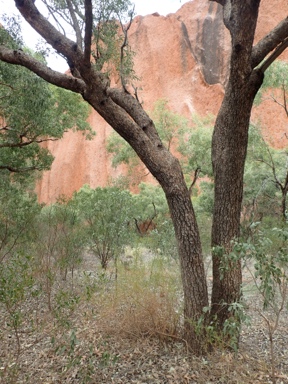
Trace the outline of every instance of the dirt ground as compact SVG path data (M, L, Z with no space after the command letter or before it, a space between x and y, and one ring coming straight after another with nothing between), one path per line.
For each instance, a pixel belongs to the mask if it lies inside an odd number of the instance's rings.
M63 383L124 384L132 383L139 384L167 384L252 383L272 383L271 374L271 346L264 317L273 319L273 312L262 312L260 300L247 273L244 272L244 293L247 306L247 313L251 318L251 326L243 326L240 342L240 347L237 353L219 350L204 357L196 357L190 354L179 333L171 334L169 338L165 332L136 332L131 322L131 329L123 327L124 316L127 316L127 308L119 306L114 311L104 298L115 289L115 281L109 277L106 281L106 294L91 285L91 277L97 267L89 257L74 276L74 292L86 290L86 299L79 301L61 297L65 308L50 312L43 296L29 300L21 310L26 315L16 335L5 310L0 311L0 381L4 384L38 384ZM274 336L275 378L277 383L288 383L288 312L283 311L279 325ZM132 317L134 308L129 308ZM83 281L83 276L89 280Z

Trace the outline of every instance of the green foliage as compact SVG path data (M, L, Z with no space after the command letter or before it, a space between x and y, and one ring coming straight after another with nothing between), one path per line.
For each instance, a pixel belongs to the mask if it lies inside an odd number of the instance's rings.
M78 304L79 304L80 298L79 296L68 289L61 289L57 291L54 299L55 301L55 305L53 309L53 313L56 319L60 325L68 329L71 327L71 320L73 313L76 309Z
M247 260L248 269L250 259L254 264L254 270L252 272L256 286L263 299L263 309L275 308L284 298L287 306L287 296L286 291L288 284L288 224L287 222L281 227L267 228L255 226L256 229L253 234L253 238L249 238L246 242L235 244L233 253Z
M0 281L0 302L4 303L9 313L16 320L15 308L17 308L17 314L18 312L18 306L19 302L24 301L26 295L33 286L34 282L33 276L31 272L32 268L31 257L19 253L15 253L9 260L1 264Z
M19 356L21 348L20 331L23 320L28 318L30 315L25 306L25 302L30 299L39 295L40 291L35 286L34 270L33 266L35 267L34 263L31 257L23 252L15 253L8 259L1 263L0 274L0 307L2 315L6 317L6 322L5 326L9 327L15 336L17 348L16 349L16 356Z
M2 45L6 45L12 48L23 48L23 41L21 31L21 21L20 17L14 17L16 16L10 17L6 14L2 14L1 17L0 39L0 44ZM1 26L4 25L4 28Z
M148 238L145 238L145 246L150 248L153 253L167 257L177 258L178 253L175 234L166 199L163 190L158 186L154 186L150 184L142 183L139 186L140 190L139 194L133 196L134 203L133 203L135 211L134 219L140 230L141 223L142 225L142 235L149 234ZM145 229L147 229L147 234L145 230Z
M28 250L31 242L33 241L35 227L34 226L34 222L40 208L36 200L36 196L32 193L27 192L23 189L23 185L16 182L11 183L9 176L4 174L0 179L0 265L16 253L20 249L26 248Z
M14 66L1 62L0 65L0 115L3 119L3 125L1 129L0 146L0 168L12 169L19 172L27 170L40 169L49 169L53 158L46 148L38 144L51 139L55 140L62 137L65 131L74 127L83 131L89 131L89 126L85 121L88 116L89 109L87 105L80 100L80 96L68 91L49 85L30 71L24 68Z
M242 325L250 325L251 318L247 315L245 310L245 306L243 302L236 302L231 304L223 303L223 307L228 305L228 311L232 315L226 319L224 323L223 328L220 333L217 324L217 315L211 320L207 324L207 316L212 308L208 307L203 307L203 315L199 319L195 325L196 334L202 337L202 341L205 349L207 351L211 350L211 348L225 349L229 348L235 352L237 352L239 347L239 337Z
M175 146L179 135L179 131L187 128L188 124L188 120L182 116L170 110L168 104L168 99L159 99L155 104L153 109L150 114L153 120L158 133L164 145L170 150L171 146Z
M204 214L208 216L212 216L214 204L214 184L212 180L211 181L207 180L201 180L200 183L200 190L197 196L193 197L193 203L195 207L195 210L199 215Z
M42 276L46 285L46 290L51 290L54 281L59 271L60 271L62 278L66 280L68 272L71 271L73 283L74 270L82 262L82 255L86 246L85 233L77 211L71 201L60 199L54 204L43 208L37 219L37 227L38 229L35 241L35 250L38 254L39 266L42 266Z
M104 1L100 1L94 4L94 10L93 14L94 18L93 37L93 41L95 48L92 53L95 63L96 68L105 72L109 75L116 70L116 71L120 76L125 85L131 80L138 79L133 69L133 61L134 53L131 49L126 40L125 32L125 28L122 23L122 20L127 21L127 16L131 17L134 13L128 9L133 6L130 1L124 0L110 1L112 0L106 0ZM123 30L120 33L120 24Z
M107 148L108 152L113 154L112 163L112 165L115 169L118 165L123 164L129 164L133 168L139 165L140 160L138 158L134 150L127 143L122 137L117 134L113 132L109 137L108 139Z
M209 115L202 117L193 114L192 118L194 127L186 126L179 131L179 143L178 150L184 158L183 164L184 172L190 174L197 169L201 169L201 176L208 176L212 179L211 147L214 115Z
M157 220L167 216L169 213L168 205L165 196L164 192L160 186L154 186L150 184L143 182L139 184L140 193L133 195L133 203L135 211L135 218L139 221Z
M270 147L264 140L258 127L251 125L250 128L248 149L244 177L244 198L243 202L245 219L249 222L261 219L264 216L271 215L275 215L279 218L283 213L281 210L281 201L284 196L281 191L280 185L284 186L288 171L287 164L287 150L281 150Z
M88 245L90 250L101 262L102 267L106 269L109 261L113 259L116 260L123 249L123 247L131 241L131 236L129 223L133 215L132 198L129 192L121 190L115 187L109 188L100 188L92 189L86 185L73 195L73 203L77 207L80 217L83 222L87 236Z
M92 16L92 50L91 54L92 58L92 62L96 69L105 73L108 77L112 74L118 74L123 82L125 84L137 78L133 69L133 62L134 52L132 52L126 38L126 27L122 24L127 22L128 18L133 17L132 3L128 0L102 0L92 2L93 9ZM63 25L70 25L75 35L75 42L84 50L85 11L85 1L71 0L67 6L67 2L61 0L43 1L49 9L51 13L57 14L57 24L61 32L63 32Z
M271 65L265 72L265 75L263 83L254 101L255 104L258 105L263 101L263 96L264 92L268 89L272 89L272 96L273 94L273 89L282 89L283 91L287 90L288 84L288 63L280 60L275 60Z

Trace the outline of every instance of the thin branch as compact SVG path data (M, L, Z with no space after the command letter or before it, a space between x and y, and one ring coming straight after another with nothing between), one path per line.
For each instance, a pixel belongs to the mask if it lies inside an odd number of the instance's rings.
M153 222L153 221L158 214L157 211L156 207L154 202L152 202L153 207L154 211L154 213L148 222L147 221L145 228L144 226L145 233L147 233L149 229Z
M1 131L17 131L12 128L8 126L3 126L5 127L1 127L0 130Z
M51 15L54 20L56 25L62 30L62 34L65 36L66 36L66 32L64 28L63 28L61 24L58 20L58 18L54 15L56 14L60 17L66 22L68 23L68 22L59 11L50 5L46 0L42 0L45 5L46 6L48 10L50 15Z
M201 173L201 168L199 167L197 167L194 172L194 175L193 180L189 188L189 193L191 197L192 194L192 190L199 176L200 171Z
M284 84L282 84L283 95L283 99L284 103L283 106L285 113L286 111L286 115L288 118L288 113L287 100L286 93L286 89Z
M288 109L286 96L285 87L283 86L284 91L283 94L283 104L276 99L272 94L271 96L272 100L277 104L283 108L288 118Z
M24 136L22 137L21 137L19 142L17 143L4 143L0 144L0 148L21 148L32 144L35 143L39 144L45 142L52 141L56 141L60 139L58 138L52 138L40 139L36 139L34 138L27 141L23 141Z
M76 41L79 48L82 49L83 44L81 30L75 12L73 8L73 4L72 4L71 0L67 0L68 9L72 20L73 25L72 26L75 32L76 36ZM86 1L85 3L85 9L86 7ZM92 8L92 5L91 6Z
M0 81L0 85L3 86L10 88L11 90L15 90L15 88L8 84L1 82Z
M288 117L288 108L286 92L286 88L284 84L282 84L283 96L283 104L278 101L274 96L271 96L272 100L283 108L285 112L287 117ZM287 138L287 134L285 133L286 138Z

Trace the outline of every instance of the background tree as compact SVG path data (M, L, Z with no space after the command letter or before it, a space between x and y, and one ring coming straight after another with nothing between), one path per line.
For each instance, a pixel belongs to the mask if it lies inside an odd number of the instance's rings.
M131 239L131 233L129 230L129 223L133 216L133 212L132 197L128 191L121 190L115 187L107 188L101 188L91 189L88 185L84 185L78 192L74 194L72 202L76 209L82 221L82 224L85 228L87 244L91 253L99 259L103 269L107 269L109 261L113 260L117 265L117 260L123 250L124 246L128 244Z
M177 239L184 295L185 336L192 350L197 353L202 351L202 335L196 334L194 325L202 315L203 308L208 306L208 296L199 231L189 193L179 161L169 152L160 139L154 124L139 102L136 95L132 95L127 92L126 84L128 80L120 68L121 88L110 88L109 71L104 71L110 57L102 55L99 45L108 47L104 38L98 39L98 28L118 17L129 9L129 4L121 1L92 3L93 0L61 2L61 15L65 10L74 29L74 41L68 38L56 28L38 11L33 0L15 0L15 4L21 14L38 33L62 56L66 59L73 76L68 76L52 70L30 55L18 49L12 49L2 44L0 48L0 60L10 63L25 66L50 83L80 94L131 146L148 169L161 185L166 196ZM224 8L223 20L231 35L232 49L230 63L230 74L222 106L216 120L212 145L213 170L215 182L215 198L212 233L212 246L223 248L223 255L230 252L232 239L239 237L244 167L247 147L250 113L254 98L262 82L264 73L271 63L287 46L288 26L288 18L284 19L278 26L253 47L254 35L257 22L260 0L217 0ZM239 262L227 269L222 277L220 273L221 259L218 252L213 259L213 286L211 320L215 320L221 332L226 320L234 314L229 305L240 300L241 292L241 267ZM117 54L120 59L130 51L125 50L125 40L127 29L123 28L122 46ZM265 61L266 56L275 49L274 53ZM53 6L59 1L50 1ZM78 32L83 30L80 40ZM106 13L108 6L111 12Z
M288 190L287 161L287 148L277 149L271 147L264 139L258 127L252 125L250 128L247 158L245 168L244 183L243 220L249 222L262 220L264 216L271 216L282 218L285 222L287 213L286 203ZM283 140L285 143L285 135Z
M20 250L24 248L26 249L26 253L29 254L30 245L33 238L35 229L34 224L36 218L39 212L40 207L36 200L36 196L30 192L23 189L23 183L16 182L11 183L8 177L1 177L0 180L0 257L0 266L5 263L15 254Z

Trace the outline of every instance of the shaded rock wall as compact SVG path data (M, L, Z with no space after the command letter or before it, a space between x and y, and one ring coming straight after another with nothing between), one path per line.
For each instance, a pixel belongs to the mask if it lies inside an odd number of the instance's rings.
M139 97L146 110L151 110L155 102L160 98L168 98L171 109L188 117L194 112L203 115L210 113L216 115L221 103L228 74L227 61L229 57L229 45L230 37L222 22L222 9L220 5L214 2L199 0L193 0L186 3L174 14L170 14L166 17L155 14L143 17L138 15L131 26L129 39L132 48L136 53L134 69L141 80L135 84L139 90ZM111 159L106 150L107 137L112 132L108 124L92 110L88 120L97 133L93 141L86 141L80 133L67 132L61 141L48 143L49 148L55 157L51 170L45 173L38 184L37 193L41 202L53 202L61 195L71 196L74 191L79 189L83 184L88 183L93 187L106 185L115 177L119 176L120 170L116 170L111 167ZM287 0L262 0L258 27L256 33L256 40L260 39L274 27L287 13L288 7ZM277 120L277 131L273 141L277 143L287 125L284 114L279 110L279 106L267 102L253 112L252 118L261 121L269 135Z

